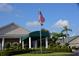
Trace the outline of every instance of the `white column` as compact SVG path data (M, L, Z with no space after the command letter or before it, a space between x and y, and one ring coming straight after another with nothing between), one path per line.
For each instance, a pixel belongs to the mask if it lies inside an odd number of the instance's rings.
M29 48L31 48L31 37L29 37Z
M24 49L24 41L22 41L22 49Z
M37 40L35 40L35 48L37 48Z
M19 39L19 43L21 43L21 36Z
M2 51L4 48L4 36L2 39Z
M47 36L45 40L46 44L46 48L48 48L48 40Z

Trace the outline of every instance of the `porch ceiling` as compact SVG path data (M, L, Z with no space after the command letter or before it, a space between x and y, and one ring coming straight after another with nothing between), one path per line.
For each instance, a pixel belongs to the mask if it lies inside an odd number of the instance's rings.
M4 37L5 38L19 38L26 35L27 34L17 34L19 35L15 34L8 34L6 35L0 35L0 38Z

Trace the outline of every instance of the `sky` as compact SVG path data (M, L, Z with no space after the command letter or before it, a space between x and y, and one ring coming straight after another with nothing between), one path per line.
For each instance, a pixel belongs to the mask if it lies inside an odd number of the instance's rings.
M58 26L56 26L57 23L61 21L62 24L64 20L65 21L67 22L64 22L68 24L70 29L72 29L72 32L69 33L72 35L79 35L79 4L71 3L70 4L66 3L60 4L62 3L57 4L59 3L55 4L57 3L46 3L48 4L42 3L44 4L40 3L34 3L36 4L30 3L24 3L26 4L22 3L16 3L10 4L12 3L8 4L10 3L7 4L3 3L5 4L0 4L0 27L4 26L13 22L18 25L23 27L30 31L35 31L40 30L40 25L39 27L38 21L39 17L38 19L39 13L40 10L45 18L45 22L43 26L41 27L44 28L50 31L51 32L59 32L63 29L58 28Z

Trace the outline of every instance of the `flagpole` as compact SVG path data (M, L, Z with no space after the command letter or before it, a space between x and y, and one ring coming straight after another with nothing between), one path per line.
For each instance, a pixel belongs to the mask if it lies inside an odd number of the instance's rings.
M40 51L42 55L42 35L41 31L42 29L42 25L40 23Z
M39 17L40 29L40 51L42 54L42 27L45 20L40 10L39 14L40 16Z

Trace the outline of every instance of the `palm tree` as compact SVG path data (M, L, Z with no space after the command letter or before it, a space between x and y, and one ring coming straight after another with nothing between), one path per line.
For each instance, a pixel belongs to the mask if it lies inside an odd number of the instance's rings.
M62 33L66 36L64 36L63 37L63 43L64 41L64 37L66 38L69 37L68 31L73 31L66 26L62 27L65 28L60 32ZM65 33L64 34L64 32L65 32Z
M59 37L59 33L52 33L53 44L54 43L55 44Z
M53 32L52 35L52 42L55 44L57 40L59 40L60 37L64 36L63 33L61 33Z

